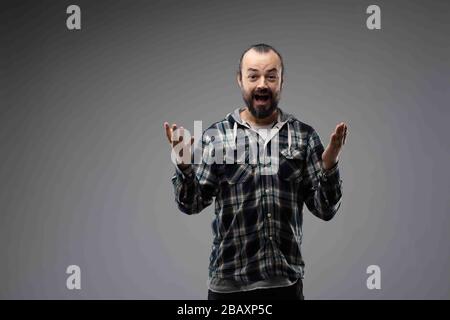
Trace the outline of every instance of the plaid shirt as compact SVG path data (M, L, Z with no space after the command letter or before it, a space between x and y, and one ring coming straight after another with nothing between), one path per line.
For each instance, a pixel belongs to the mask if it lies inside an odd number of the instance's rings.
M211 163L209 158L222 146L235 146L235 136L236 128L242 129L250 136L252 130L240 119L239 108L232 113L228 114L225 119L212 125L209 129L215 129L219 134L212 139L205 130L201 143L204 151L201 164L193 164L182 172L176 165L176 172L172 179L176 201L180 210L189 215L198 213L211 204L215 197L215 218L212 223L213 241L209 264L209 280L218 279L228 279L245 285L257 281L270 279L277 275L293 280L304 277L304 263L301 252L303 211L303 203L316 217L328 221L335 215L341 205L342 184L337 163L332 169L323 170L321 158L324 148L318 135L312 127L279 110L279 122L275 125L276 135L267 142L267 151L275 150L273 145L277 139L279 156L277 160L278 170L275 174L263 174L264 163L249 163L249 152L245 153L245 163ZM250 139L245 138L245 150L248 152ZM264 142L260 141L257 145L259 151Z

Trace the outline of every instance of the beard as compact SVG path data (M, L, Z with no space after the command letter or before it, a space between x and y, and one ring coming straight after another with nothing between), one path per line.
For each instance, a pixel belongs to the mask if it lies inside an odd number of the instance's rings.
M272 115L277 108L279 100L279 96L278 94L274 96L271 91L266 89L267 90L262 90L249 94L244 94L243 99L247 106L249 111L255 118L259 119L263 119L268 117Z

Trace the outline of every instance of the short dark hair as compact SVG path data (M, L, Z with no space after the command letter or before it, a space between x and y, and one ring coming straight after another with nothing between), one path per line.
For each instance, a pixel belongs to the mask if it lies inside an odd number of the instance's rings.
M261 43L257 44L252 45L243 52L240 58L239 63L238 71L237 71L240 77L241 80L242 78L242 69L241 71L242 65L242 61L244 56L248 51L253 49L254 50L259 53L267 53L271 51L275 52L278 56L281 62L281 66L282 70L281 71L281 79L283 79L284 70L284 66L282 57L280 53L273 47L267 44Z

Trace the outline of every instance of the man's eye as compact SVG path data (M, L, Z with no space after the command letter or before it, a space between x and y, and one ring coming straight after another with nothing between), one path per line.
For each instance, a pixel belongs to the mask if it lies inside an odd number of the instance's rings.
M254 79L258 77L254 75L250 75L252 76L249 76L249 78Z

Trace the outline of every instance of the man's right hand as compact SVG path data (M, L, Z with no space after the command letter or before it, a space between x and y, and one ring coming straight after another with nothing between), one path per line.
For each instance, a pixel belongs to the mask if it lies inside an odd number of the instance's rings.
M184 143L179 154L176 154L177 164L180 170L184 170L190 166L190 164L186 164L182 162L183 154L183 150L188 150L190 155L191 153L191 145L192 145L194 141L194 137L191 138L189 142L186 143L183 138L184 136L184 128L182 127L181 126L178 130L178 135L179 139L176 141L174 141L174 133L177 129L177 125L175 124L170 125L168 122L164 122L164 126L167 138L172 150L180 143Z

